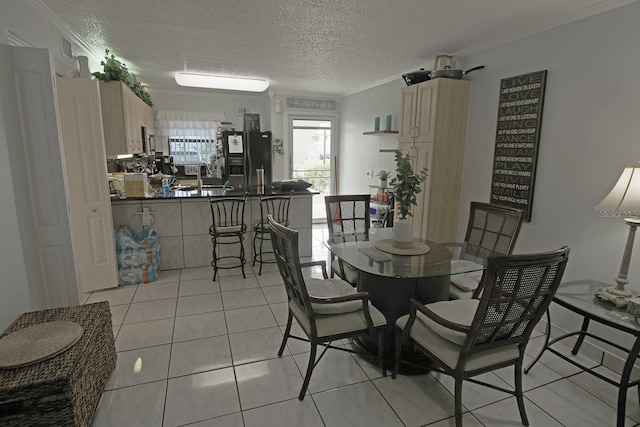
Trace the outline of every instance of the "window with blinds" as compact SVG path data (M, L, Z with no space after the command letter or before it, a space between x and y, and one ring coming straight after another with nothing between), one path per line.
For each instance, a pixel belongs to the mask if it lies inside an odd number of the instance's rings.
M210 163L211 156L217 156L217 151L215 139L191 137L169 137L169 147L175 165L197 165L202 162Z

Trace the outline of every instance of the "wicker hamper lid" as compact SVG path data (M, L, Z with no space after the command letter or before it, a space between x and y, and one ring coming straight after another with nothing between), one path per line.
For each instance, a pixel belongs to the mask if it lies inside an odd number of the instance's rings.
M52 357L66 350L78 341L83 333L83 327L76 323L67 321L52 321L48 322L35 324L13 332L0 338L0 369L7 369L16 368L32 364Z

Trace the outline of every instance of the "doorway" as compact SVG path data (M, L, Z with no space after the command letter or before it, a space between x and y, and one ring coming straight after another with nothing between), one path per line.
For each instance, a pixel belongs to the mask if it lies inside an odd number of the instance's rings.
M333 175L332 137L334 126L334 118L328 117L318 117L290 116L289 127L291 131L292 150L291 163L292 178L300 178L312 184L312 188L320 193L313 196L313 202L312 219L314 223L325 222L326 220L324 197L330 194Z

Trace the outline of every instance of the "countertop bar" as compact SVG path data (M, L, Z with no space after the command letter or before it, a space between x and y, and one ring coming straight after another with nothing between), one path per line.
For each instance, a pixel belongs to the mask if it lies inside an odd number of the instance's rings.
M285 195L291 191L276 189L272 187L264 188L264 192L260 191L258 186L243 187L245 188L224 189L220 187L204 187L201 192L197 189L193 189L185 191L178 189L170 191L168 197L162 197L161 189L154 189L153 195L146 197L128 197L120 199L111 198L112 203L130 200L156 200L187 199L217 197L240 197L247 193L249 197ZM294 190L293 195L309 195L320 194L315 190L304 189L302 190Z

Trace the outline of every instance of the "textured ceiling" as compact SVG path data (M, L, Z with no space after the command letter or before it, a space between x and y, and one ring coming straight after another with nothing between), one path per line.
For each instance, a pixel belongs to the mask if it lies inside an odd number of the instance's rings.
M483 48L493 46L629 3L633 0L224 0L34 0L48 8L100 56L106 47L132 69L149 88L170 90L181 89L173 79L175 73L181 71L264 78L271 82L270 90L278 94L311 93L338 96L349 94L422 67L431 69L435 54L451 53L462 57Z

